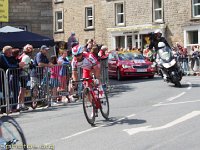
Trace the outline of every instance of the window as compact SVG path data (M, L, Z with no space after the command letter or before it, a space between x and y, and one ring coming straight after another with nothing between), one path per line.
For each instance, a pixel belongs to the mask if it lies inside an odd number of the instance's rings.
M63 31L63 11L56 11L55 14L55 31L58 32Z
M116 39L116 47L121 48L125 48L125 36L117 36Z
M162 0L153 0L153 21L156 22L163 22L163 7Z
M193 17L200 17L200 0L192 0L193 10L193 11L192 14L193 12Z
M184 27L184 47L186 47L190 49L191 49L191 47L195 45L199 45L200 43L200 25L195 25L191 26L188 26Z
M86 7L85 10L85 28L94 28L94 18L93 11L93 7Z
M116 3L115 6L116 22L116 25L124 25L124 4L122 3Z
M198 44L198 30L194 30L196 31L187 31L187 44Z

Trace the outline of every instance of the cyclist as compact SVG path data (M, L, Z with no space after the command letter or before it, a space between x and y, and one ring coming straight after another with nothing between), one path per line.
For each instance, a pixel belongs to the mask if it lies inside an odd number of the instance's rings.
M77 68L79 68L79 67L83 69L83 73L82 77L85 78L89 78L91 77L91 73L94 73L95 77L100 80L100 69L98 65L97 59L96 59L91 55L87 53L83 53L84 49L82 46L78 45L72 48L73 59L71 64L72 66L72 79L75 81L79 80L78 79L78 75ZM87 87L93 81L89 80L87 83Z

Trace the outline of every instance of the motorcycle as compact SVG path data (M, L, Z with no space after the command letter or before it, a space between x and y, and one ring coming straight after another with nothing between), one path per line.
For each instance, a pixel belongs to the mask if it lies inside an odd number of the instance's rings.
M181 83L180 82L182 78L183 74L183 70L178 62L174 57L172 53L172 52L171 48L166 46L164 42L159 42L158 44L158 48L156 61L160 69L161 69L162 77L166 76L165 81L170 82L174 84L178 87L181 87Z

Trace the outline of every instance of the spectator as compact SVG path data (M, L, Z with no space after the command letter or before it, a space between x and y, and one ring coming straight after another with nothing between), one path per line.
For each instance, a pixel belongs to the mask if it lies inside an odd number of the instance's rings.
M107 49L108 50L107 46L103 45L100 50L98 54L99 57L104 58L102 57L107 57L106 54Z
M62 57L61 55L58 59L58 64L61 65L62 65L60 70L59 72L59 76L60 86L58 87L58 91L66 91L67 87L66 89L67 85L67 72L68 74L67 65L69 64L69 60L67 58L67 51L64 51L62 55ZM65 101L67 100L62 98L64 97L58 99L58 101L62 101L61 100L64 102L67 102ZM68 96L66 96L68 102L70 102L70 100Z
M21 73L20 80L21 85L19 93L18 100L19 101L18 104L17 109L20 111L28 110L28 107L24 105L24 101L26 90L27 83L29 79L29 66L31 63L31 57L33 50L33 49L32 45L28 44L25 46L24 46L22 55L19 58L20 61L25 63L25 67L24 65L23 69Z
M89 39L86 46L87 46L87 52L90 52L92 48L95 43L96 42L92 39Z
M42 79L45 79L47 77L48 69L52 67L53 66L49 61L47 57L47 54L49 49L46 45L42 45L40 49L40 52L37 53L35 57L33 63L35 67L36 65L36 68L33 68L31 72L31 87L32 89L35 85L35 84L39 82L40 85L42 83ZM50 101L48 106L51 106Z
M199 68L199 55L200 55L198 50L198 46L194 46L192 47L191 56L192 56L191 61L191 69L196 72Z
M185 74L189 75L189 71L188 60L188 56L187 49L186 48L182 48L184 49L180 52L180 56L182 63L181 61L182 67L183 69Z
M34 63L33 61L34 66L37 66L42 68L38 68L35 70L34 68L31 74L31 83L39 82L38 81L37 74L40 74L40 80L43 75L44 71L43 69L46 69L43 67L52 67L52 65L49 61L47 57L47 54L49 49L46 45L42 45L40 49L40 52L37 53L34 59ZM32 83L31 87L34 86Z
M73 32L71 32L71 35L68 39L68 44L67 42L68 50L70 50L71 52L72 46L74 43L78 43L77 38L76 40L75 33Z
M56 98L57 94L57 90L59 86L59 82L58 79L60 67L57 65L57 57L55 56L51 56L51 62L54 66L50 69L51 76L50 77L50 86L52 89L52 96L54 100L58 100L56 99L57 97Z
M3 52L0 56L0 68L2 68L5 72L8 69L12 69L23 68L25 64L23 63L25 62L18 62L15 57L12 56L12 47L10 46L5 46L4 45L2 53ZM13 95L13 100L16 101L18 96L18 90L16 85L18 85L18 76L16 72L10 72L9 70L8 76L9 82L10 98L11 96L11 92ZM16 111L16 106L11 107L12 111ZM4 91L4 87L5 88L3 85L2 89L0 89L2 91ZM5 108L1 111L5 112ZM1 79L4 80L3 76ZM1 83L3 82L2 80Z

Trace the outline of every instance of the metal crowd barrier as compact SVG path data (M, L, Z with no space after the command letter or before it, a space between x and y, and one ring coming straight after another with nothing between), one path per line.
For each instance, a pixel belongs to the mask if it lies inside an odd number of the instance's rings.
M5 71L4 70L0 68L0 84L1 82L0 87L0 104L1 112L8 112L8 105L10 105L6 102L8 102L8 87L7 87L8 85Z
M0 69L0 84L1 82L0 89L0 106L2 111L9 113L12 109L16 109L19 102L19 96L22 91L21 87L25 89L24 96L25 96L24 103L28 106L33 103L33 96L34 98L34 102L45 102L49 104L53 101L57 101L57 98L62 98L69 95L69 80L71 77L71 65L56 65L50 68L44 67L39 67L20 69L19 68L15 69L10 68L6 72L2 69ZM103 59L101 62L101 84L109 84L108 69L107 59ZM82 78L82 69L78 67L78 79ZM80 97L82 90L82 84L80 83L78 87L78 93ZM34 95L34 86L39 90L37 95Z
M101 72L101 83L104 84L109 84L109 80L108 69L108 58L105 58L100 60Z

